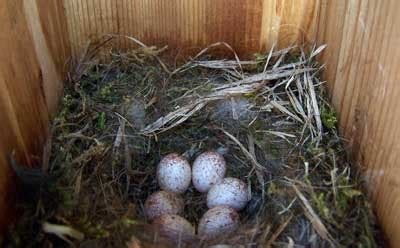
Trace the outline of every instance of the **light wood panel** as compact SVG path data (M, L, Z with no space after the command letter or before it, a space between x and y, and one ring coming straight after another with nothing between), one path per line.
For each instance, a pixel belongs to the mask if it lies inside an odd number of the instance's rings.
M19 163L28 166L39 166L41 155L49 118L49 113L56 109L61 90L62 82L61 72L68 53L67 41L62 33L63 19L59 19L57 12L63 14L60 3L44 1L0 0L0 24L1 28L0 39L0 118L2 125L0 132L0 233L10 220L15 209L14 203L16 192L12 174L8 164L8 157L14 149Z
M64 0L64 6L68 23L69 38L74 56L78 56L89 40L95 40L106 34L116 34L132 36L150 45L164 46L166 43L172 49L179 49L184 54L190 54L214 42L224 41L228 43L240 54L248 55L277 43L281 46L286 46L295 42L307 42L315 40L316 28L319 6L319 0L271 0L267 1L259 0L176 0L170 1L148 0ZM115 45L120 48L127 48L132 47L132 43L127 40L120 40Z
M400 16L397 12L400 8L400 2L396 0L380 1L372 0L354 1L330 1L324 0L321 5L321 17L319 25L318 36L319 41L330 45L321 59L327 63L327 70L325 74L332 97L332 101L339 113L341 131L350 142L353 158L364 169L366 185L369 190L379 218L390 241L392 247L400 247L400 208L398 208L400 201L400 125L400 74Z

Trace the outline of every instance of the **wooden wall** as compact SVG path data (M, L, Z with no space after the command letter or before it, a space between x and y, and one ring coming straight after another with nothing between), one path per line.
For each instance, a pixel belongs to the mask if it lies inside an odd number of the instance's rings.
M78 55L85 46L88 40L97 38L107 34L116 34L132 36L149 45L156 45L163 46L167 43L171 49L183 49L186 55L189 49L189 54L212 43L222 41L228 42L239 54L248 54L270 46L275 43L284 46L297 42L307 42L315 40L319 4L319 0L188 0L161 1L157 0L64 0L64 5L68 22L69 38L74 56ZM116 45L122 48L129 48L133 43L125 39Z
M19 163L29 166L39 166L41 153L49 118L49 113L55 110L61 93L63 65L69 55L66 35L63 39L66 28L62 28L63 14L62 6L57 1L5 0L0 2L0 23L1 27L0 42L0 118L2 126L0 130L0 233L13 215L15 196L15 186L13 180L13 175L8 165L8 157L14 149Z
M400 8L400 0L388 0L384 1L372 0L333 1L325 0L321 2L321 17L319 21L318 36L318 41L330 45L320 60L327 62L327 70L325 74L332 97L332 101L340 115L340 126L343 134L349 141L352 146L352 155L356 162L364 169L366 184L376 208L379 220L383 225L393 247L400 247L400 172L400 58L400 16L398 12Z
M189 54L213 42L226 41L241 55L248 55L277 43L281 48L294 42L303 43L314 42L327 43L328 47L320 59L328 65L325 74L334 104L339 113L341 130L352 146L354 159L364 170L367 183L380 220L393 246L400 245L400 209L396 207L400 200L400 167L396 165L400 155L400 133L396 123L400 118L400 59L400 15L396 13L400 6L400 2L396 0L174 0L167 1L153 0L61 0L57 1L37 0L5 0L0 2L0 23L2 30L0 45L2 50L0 62L0 117L4 125L0 132L0 208L0 220L5 220L5 208L12 199L12 194L2 194L11 188L10 174L5 156L16 148L20 161L30 165L36 165L40 154L49 115L55 110L60 96L61 83L65 62L70 55L77 57L90 39L96 39L105 34L117 34L133 36L150 45L167 45L178 52ZM114 44L123 49L133 46L126 40L121 40Z

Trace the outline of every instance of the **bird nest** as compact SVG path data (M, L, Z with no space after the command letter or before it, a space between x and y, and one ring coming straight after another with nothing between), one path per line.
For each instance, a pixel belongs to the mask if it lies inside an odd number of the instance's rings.
M361 181L356 169L350 165L343 140L337 134L335 113L326 98L324 82L319 79L322 68L315 59L324 47L291 47L255 55L252 60L241 61L230 46L224 43L213 44L189 60L176 60L168 64L163 56L166 50L147 46L132 37L123 37L135 43L138 48L125 53L104 49L112 38L88 47L80 60L73 64L65 87L60 110L52 122L45 169L41 172L50 179L28 189L30 197L25 193L20 200L23 215L9 231L4 242L18 246L58 247L73 244L83 247L161 247L175 246L204 247L215 244L224 244L228 247L303 247L373 247L381 244L381 238L366 196L361 189ZM159 189L155 175L158 162L168 153L179 153L192 163L196 156L207 150L214 150L223 155L227 163L227 176L238 178L247 183L252 199L240 213L240 227L234 233L212 241L194 237L190 244L178 240L164 240L144 215L144 202L148 196ZM196 226L207 208L205 195L190 187L183 196L185 207L183 217ZM221 59L210 56L212 49L225 49L232 59ZM23 186L26 181L23 173L17 173Z

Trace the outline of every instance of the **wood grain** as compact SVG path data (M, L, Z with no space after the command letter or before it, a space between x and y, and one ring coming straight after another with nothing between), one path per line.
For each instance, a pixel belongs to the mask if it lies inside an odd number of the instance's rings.
M37 58L39 62L41 70L41 74L43 78L43 82L48 82L42 84L47 107L49 113L53 113L57 110L58 102L61 96L63 85L63 76L66 71L66 65L69 54L68 53L69 48L65 33L64 34L66 25L63 25L65 20L64 11L60 10L60 2L54 1L49 2L45 0L32 1L30 0L24 0L24 11L33 41Z
M0 35L0 117L2 125L0 133L0 233L10 220L15 209L15 186L12 173L8 165L8 156L15 150L18 163L28 166L36 166L40 165L41 148L44 141L49 119L49 111L55 111L60 94L62 65L68 56L68 49L67 40L62 38L62 26L63 19L59 19L57 12L63 14L62 5L53 3L47 5L44 1L0 0L0 23L2 31Z
M321 3L321 15L318 27L318 41L330 45L320 60L327 62L326 80L331 91L332 101L339 113L341 130L350 143L354 160L362 167L365 174L365 184L369 191L380 221L381 222L393 248L400 246L400 210L397 206L400 202L400 167L398 163L400 154L400 129L397 123L400 121L400 63L399 59L400 53L400 17L397 12L400 7L400 2L395 0L381 1L368 0L362 1L325 1Z
M177 0L169 1L147 0L63 0L68 26L69 39L74 56L78 56L89 40L95 40L107 34L115 34L132 36L149 45L163 46L167 44L171 49L175 49L184 54L189 55L210 44L221 41L229 43L239 54L248 55L267 48L274 44L285 46L295 43L309 42L315 40L319 7L319 0L244 0L240 1L230 0ZM133 47L133 43L123 38L115 44L117 48L125 49Z

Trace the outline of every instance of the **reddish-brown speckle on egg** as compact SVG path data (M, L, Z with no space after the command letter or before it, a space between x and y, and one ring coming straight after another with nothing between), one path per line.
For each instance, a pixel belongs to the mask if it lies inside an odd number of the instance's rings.
M174 193L165 191L158 191L149 196L146 201L144 205L144 210L146 215L148 219L152 220L161 216L165 214L178 214L182 212L184 207L184 202L182 198L178 195Z
M236 210L240 210L244 208L250 199L250 195L248 191L247 185L242 181L238 179L234 178L226 178L221 182L213 186L209 191L207 195L207 206L210 208L220 205L225 205L233 208Z
M159 163L157 169L157 178L159 185L163 190L172 192L177 193L184 193L190 185L191 177L191 169L189 164L185 158L175 153L173 153L164 157Z
M239 225L239 215L234 209L227 206L218 206L208 210L203 216L200 221L198 227L198 233L201 238L208 239L214 239L220 237L218 236L227 235L235 231Z
M192 224L182 217L175 215L163 215L153 221L153 225L155 229L159 231L160 235L178 243L181 241L186 242L194 239L195 235L195 229Z
M216 152L211 151L205 152L199 155L195 160L193 164L192 173L192 181L195 188L200 192L206 192L215 184L221 182L225 175L226 171L226 164L225 160L222 155Z

